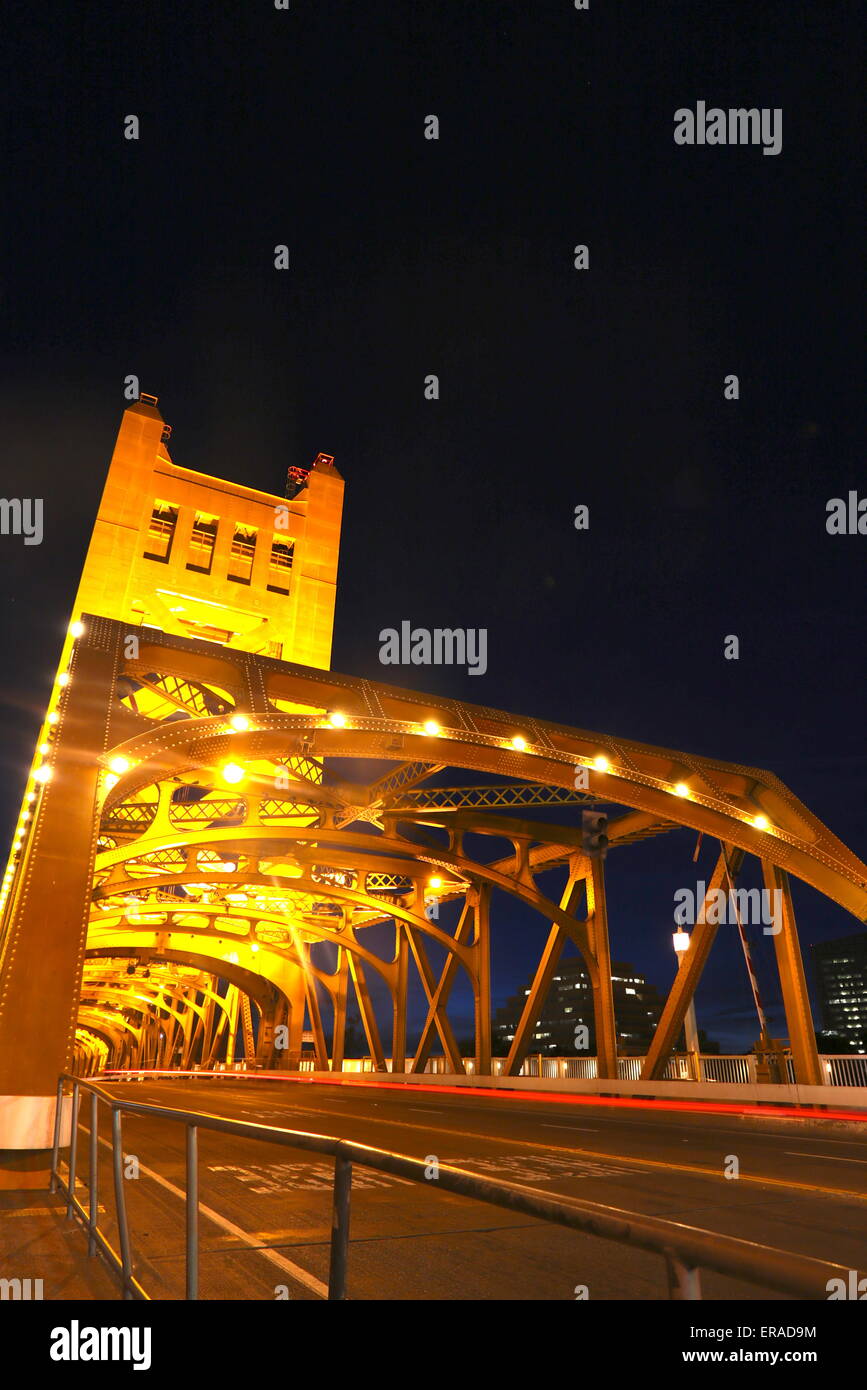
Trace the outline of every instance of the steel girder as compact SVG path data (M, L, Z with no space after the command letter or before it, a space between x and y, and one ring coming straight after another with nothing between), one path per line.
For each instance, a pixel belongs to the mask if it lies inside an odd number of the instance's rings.
M584 858L576 829L501 814L538 805L621 804L628 812L610 824L612 847L682 826L717 837L735 854L753 853L763 861L766 880L785 893L787 927L776 949L799 1080L812 1079L812 1032L788 884L791 873L867 920L867 868L771 773L286 663L150 630L137 634L138 653L129 657L126 625L85 615L83 636L76 641L50 757L54 777L43 785L33 816L41 834L26 844L7 901L3 938L0 1050L29 996L22 973L52 960L54 1013L50 1041L25 1032L26 1081L35 1093L70 1060L85 950L162 949L230 979L231 953L269 983L294 970L292 1033L297 1042L307 1010L319 1063L324 1063L325 1037L316 986L324 988L333 1011L332 1066L341 1066L350 983L376 1066L386 1065L365 969L374 968L391 991L393 1064L404 1067L408 968L413 961L428 1001L428 1013L413 1067L422 1068L436 1034L455 1070L462 1066L445 1007L458 968L467 971L475 1000L477 1061L490 1068L490 896L495 886L531 906L553 925L508 1067L516 1069L557 956L568 936L583 954L593 987L601 1075L613 1075L616 1059L604 882L600 863ZM656 1075L710 947L703 933L666 1007L647 1072ZM365 786L321 779L327 758L386 760L394 770ZM147 684L185 717L150 721L118 700L131 680ZM431 872L443 880L437 896L464 899L454 935L433 924L422 910ZM418 785L448 766L516 780L508 786L427 788ZM486 864L464 852L466 833L511 839L513 854ZM389 919L395 924L394 956L383 961L358 938L369 925ZM230 761L248 769L253 790L215 792L220 766ZM570 878L559 905L538 889L536 874L567 864ZM310 958L317 942L337 945L337 967L330 973ZM250 889L281 902L278 912L249 903ZM426 940L446 951L439 978L427 954ZM178 803L176 789L197 785L204 798ZM267 941L256 934L283 927L289 940ZM121 770L111 786L102 771L119 758ZM141 922L148 912L165 912L165 924ZM231 713L244 714L247 727L228 728ZM575 915L582 894L588 902L585 920ZM219 904L227 890L247 900ZM576 768L588 791L574 791ZM275 769L289 770L278 791Z

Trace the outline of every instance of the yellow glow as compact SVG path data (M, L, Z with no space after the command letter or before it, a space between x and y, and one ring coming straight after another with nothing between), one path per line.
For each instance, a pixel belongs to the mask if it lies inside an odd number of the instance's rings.
M429 735L437 735L440 731L440 725L431 718L423 723L424 732Z
M49 743L45 742L39 745L38 751L43 755L48 753L50 749Z
M347 723L346 715L339 711L331 711L328 716L328 721L332 727L339 728L343 728Z
M249 719L244 715L239 713L232 716L229 721L231 728L237 732L243 732L249 729Z
M755 828L764 831L770 829L770 822L764 815L760 814L755 817L753 821Z
M675 951L679 954L689 949L690 941L690 937L688 933L681 931L676 931L673 935L673 942Z
M518 751L523 751L526 747L526 741L522 735L514 735L511 740L512 746Z
M438 876L433 876L428 881L428 886L432 889L436 890L442 888L443 884L443 879Z
M45 783L49 781L53 774L52 768L48 765L42 765L34 774L35 779L41 782Z
M76 621L71 623L68 630L70 636L74 638L79 638L84 634L85 630L84 624L80 621Z
M605 756L600 754L594 758L593 767L600 772L607 772L610 766L609 760Z
M105 784L106 790L110 791L118 782L118 776L112 773L108 773L105 777Z
M33 802L36 798L36 793L32 791L27 794L26 800L29 802Z
M110 766L111 771L119 776L128 771L130 766L129 760L122 756L118 756L111 760Z
M67 686L70 678L68 672L62 672L58 677L58 684L63 687Z
M236 763L227 763L221 770L221 775L224 781L228 784L236 784L241 782L245 777L244 769Z
M59 717L56 711L53 711L47 715L47 723L51 725L55 725L58 721Z
M679 782L675 785L674 790L675 794L680 797L687 797L689 793L689 788L684 782Z
M252 942L250 949L252 953L257 953L260 949L258 944Z

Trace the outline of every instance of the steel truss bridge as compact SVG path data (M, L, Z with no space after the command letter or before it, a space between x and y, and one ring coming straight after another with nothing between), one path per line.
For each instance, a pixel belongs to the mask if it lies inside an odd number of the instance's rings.
M765 886L780 893L783 926L773 940L796 1078L804 1086L823 1083L789 886L792 875L867 920L867 867L771 773L289 663L141 628L131 650L127 624L86 614L72 651L33 812L33 831L18 858L4 908L0 1042L13 1030L23 1093L50 1095L63 1068L210 1066L242 1045L248 1063L266 1068L299 1068L304 1038L311 1039L316 1069L343 1067L348 1003L354 997L375 1069L422 1072L438 1043L452 1073L465 1070L448 1010L461 971L473 990L476 1073L491 1074L491 898L495 887L541 915L549 930L503 1072L519 1073L560 957L568 941L579 951L591 981L599 1078L618 1076L604 864L583 852L580 826L536 818L538 811L602 803L623 808L608 824L611 851L684 827L719 841L720 851L706 894L731 887L747 855L760 860ZM663 1076L717 932L701 911L641 1070L647 1080ZM428 1004L419 1046L407 1055L407 999L413 979ZM376 974L392 999L390 1036L383 1040L370 996ZM346 781L334 774L332 759L389 766L372 780ZM540 888L539 875L556 865L566 869L565 888L555 902ZM431 900L459 903L456 928L447 931L428 907ZM394 946L384 957L372 945L386 923ZM327 969L318 943L333 946Z

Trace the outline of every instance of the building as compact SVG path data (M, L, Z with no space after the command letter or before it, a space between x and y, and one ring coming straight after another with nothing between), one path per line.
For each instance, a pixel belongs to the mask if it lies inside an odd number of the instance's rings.
M867 931L811 946L819 998L823 1030L848 1040L858 1046L867 1046Z
M532 1035L530 1053L543 1052L559 1055L573 1055L576 1051L575 1028L583 1023L589 1030L588 1054L593 1055L596 1047L591 983L582 959L575 957L561 961L554 976L538 1023ZM624 1054L644 1052L651 1040L660 1016L663 1003L655 987L630 965L622 962L612 964L612 982L619 1051ZM506 1053L513 1039L530 988L529 984L497 1011L492 1031L500 1052Z

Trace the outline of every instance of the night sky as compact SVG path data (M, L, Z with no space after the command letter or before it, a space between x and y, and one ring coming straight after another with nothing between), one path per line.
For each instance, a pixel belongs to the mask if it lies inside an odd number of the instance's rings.
M864 536L826 533L826 501L867 485L863 463L862 267L864 131L858 7L852 3L590 2L388 3L247 0L233 5L16 5L7 22L0 318L3 496L44 498L45 538L39 547L2 535L2 831L11 831L132 373L161 402L176 463L281 494L287 468L331 452L347 482L333 669L772 770L864 858ZM673 890L709 875L717 848L680 832L608 857L612 950L666 989L673 975ZM697 999L698 1022L728 1050L748 1047L758 1031L734 928L722 928ZM488 629L488 673L380 666L378 632L406 618L415 626ZM674 144L674 110L707 105L783 108L783 151ZM525 984L548 924L495 901L494 1002ZM848 913L795 882L802 945L860 930ZM769 938L757 937L757 960L775 1031L784 1032ZM740 400L724 400L724 376L739 375ZM740 637L740 660L723 659L726 635ZM589 245L590 269L573 268L577 243ZM590 506L590 530L575 531L574 509ZM468 1017L466 993L455 997L457 1034ZM424 378L437 373L441 399L425 400ZM126 115L140 117L140 140L124 139ZM289 270L274 269L274 246L287 244ZM439 117L439 141L423 138L427 115Z

